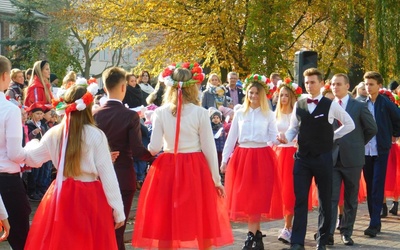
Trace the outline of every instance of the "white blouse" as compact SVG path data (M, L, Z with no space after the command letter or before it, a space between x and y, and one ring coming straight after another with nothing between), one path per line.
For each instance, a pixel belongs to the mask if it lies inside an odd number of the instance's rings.
M291 113L287 114L281 114L279 118L279 119L276 120L277 128L279 133L285 133L288 129L290 125ZM286 144L279 144L278 147L293 147L295 146L295 142L289 142Z
M235 113L222 155L222 162L226 163L230 157L234 149L237 141L239 143L239 147L250 148L256 148L270 146L273 144L280 144L277 140L278 131L276 125L275 113L269 110L266 114L263 114L260 108L255 109L249 108L248 112L244 114L244 108L241 108Z
M89 125L85 125L82 134L82 147L83 151L81 157L81 167L82 173L80 176L74 177L75 180L79 180L85 182L91 182L100 179L109 205L113 208L114 222L120 222L125 220L122 200L118 182L111 158L107 139L104 133L99 129L94 126ZM56 168L58 168L60 145L60 132L56 126L47 131L39 142L38 140L33 140L27 143L25 150L27 155L26 158L26 164L32 167L40 167L43 163L51 159Z
M209 115L207 110L199 106L192 104L184 104L182 107L179 142L178 147L178 152L186 153L193 152L203 152L208 163L215 185L216 186L222 185L219 173L217 154L215 143L211 127ZM174 149L176 125L176 117L173 116L169 105L164 105L156 109L153 115L153 129L150 142L148 146L149 151L154 155L158 154L162 149L167 153L173 153Z

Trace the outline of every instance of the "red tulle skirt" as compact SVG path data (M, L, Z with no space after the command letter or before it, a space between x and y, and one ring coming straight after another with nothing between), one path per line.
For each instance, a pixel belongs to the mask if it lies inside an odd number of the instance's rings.
M295 200L294 187L293 175L294 161L294 155L297 149L296 147L277 147L276 150L278 166L278 171L282 189L282 199L283 203L284 215L293 215L294 213Z
M386 177L385 184L385 196L387 197L398 198L400 194L400 145L396 143L397 144L392 144L392 146L389 153L388 160Z
M56 202L55 181L53 182L44 196L36 212L30 229L25 248L27 250L46 250L63 249L67 250L74 249L97 250L104 250L117 249L117 247L112 210L107 201L100 181L88 182L77 181L69 178L64 181L58 202ZM58 216L56 217L56 208Z
M266 221L276 219L281 219L283 216L282 193L278 170L277 161L275 153L270 147L256 148L248 148L236 147L236 148L228 164L225 177L225 184L227 196L227 203L230 219L234 221L253 222Z
M178 153L175 158L174 154L168 153L161 154L153 163L148 173L140 193L132 242L132 246L149 249L157 249L161 248L172 249L186 248L203 249L213 246L217 247L232 244L233 236L227 212L222 198L218 196L206 158L202 152L194 153Z

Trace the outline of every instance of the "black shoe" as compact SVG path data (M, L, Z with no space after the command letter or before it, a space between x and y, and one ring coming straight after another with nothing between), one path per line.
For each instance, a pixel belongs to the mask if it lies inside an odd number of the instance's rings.
M330 246L334 245L334 236L333 235L329 235L328 238L327 245L332 245Z
M262 238L267 236L265 235L263 235L261 231L257 230L256 234L255 235L255 246L251 249L256 250L264 250L264 246Z
M381 225L380 223L377 227L377 230L379 234L381 231Z
M341 238L341 239L344 244L345 245L350 246L354 245L354 242L351 237L346 235L342 235Z
M398 202L396 201L394 201L390 210L389 211L390 213L394 215L398 215Z
M369 227L364 231L364 235L366 235L372 237L376 237L377 233L378 233L378 229L377 228L373 228Z
M31 201L38 202L36 201L41 201L41 197L37 194L35 193L33 194L28 196L28 200Z
M324 245L317 245L316 248L316 250L326 250L326 246Z
M388 209L386 203L383 203L382 210L380 217L383 218L387 217L388 213Z
M339 214L337 221L337 225L336 229L340 231L342 218L344 216L341 214Z
M314 233L314 240L318 239L317 238L317 233Z
M250 230L247 235L247 236L244 246L243 245L242 250L252 250L253 248L253 246L255 242L255 236Z
M305 250L304 246L299 244L294 244L289 248L287 249L291 250Z

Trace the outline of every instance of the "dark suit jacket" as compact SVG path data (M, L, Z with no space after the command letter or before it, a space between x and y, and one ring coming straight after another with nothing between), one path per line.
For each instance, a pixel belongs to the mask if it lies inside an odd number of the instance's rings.
M137 113L127 108L121 103L117 101L110 100L102 107L94 111L94 117L98 127L104 132L107 137L111 151L119 151L119 155L114 164L114 166L121 190L135 190L136 184L136 179L133 164L133 156L141 159L147 161L152 159L150 152L143 146L140 128L140 119Z
M378 154L388 154L390 149L392 145L392 136L396 137L400 137L400 109L386 97L379 94L374 104L375 120L378 127L378 132L376 136L378 148Z
M372 115L368 109L366 103L361 102L350 97L347 104L346 108L346 112L350 115L353 120L355 124L355 129L341 138L335 141L333 151L333 157L334 165L336 165L336 161L338 156L338 152L340 151L340 159L344 167L362 167L365 162L365 146L369 141L377 132L377 126L375 121Z
M238 98L239 104L242 104L244 99L244 95L245 96L242 89L237 87L236 89L237 89ZM230 97L229 85L227 85L226 88L228 90L225 95L229 97Z

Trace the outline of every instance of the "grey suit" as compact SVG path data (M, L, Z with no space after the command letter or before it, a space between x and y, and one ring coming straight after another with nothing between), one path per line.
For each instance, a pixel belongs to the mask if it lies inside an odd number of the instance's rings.
M336 226L337 210L341 185L343 181L345 191L344 194L344 212L340 230L342 235L351 236L356 216L358 201L359 183L362 169L365 162L365 145L377 132L377 126L373 117L366 104L350 97L346 106L346 110L353 120L355 124L355 129L348 134L334 142L333 153L333 164L334 162L332 189L332 213L330 234L333 234ZM336 121L333 126L338 126Z

